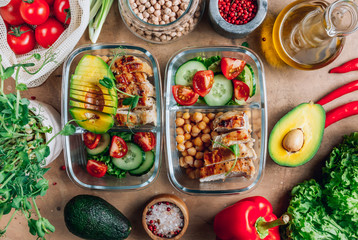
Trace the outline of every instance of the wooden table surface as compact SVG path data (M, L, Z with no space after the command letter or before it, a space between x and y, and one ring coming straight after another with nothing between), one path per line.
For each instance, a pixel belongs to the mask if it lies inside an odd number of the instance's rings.
M65 171L60 170L60 166L64 165L64 158L62 152L57 160L50 165L51 169L46 175L49 182L49 189L46 195L38 198L38 205L43 216L49 219L56 228L55 232L46 239L58 240L79 239L70 233L66 228L63 217L63 210L66 203L73 197L79 194L90 194L100 196L112 204L127 216L132 224L133 229L128 239L135 240L149 239L141 225L141 213L146 201L157 194L164 193L172 193L182 198L186 203L190 212L190 226L182 239L193 240L202 240L215 239L212 225L214 216L222 209L245 197L259 195L266 197L272 204L277 215L282 214L288 206L289 193L292 187L306 179L312 178L320 175L322 165L333 147L342 140L342 136L358 130L358 117L351 117L335 124L326 129L320 149L314 158L303 166L292 168L281 167L273 162L267 154L266 168L262 180L256 188L249 193L241 195L219 196L200 196L186 195L178 191L169 183L164 156L158 179L146 189L140 191L122 192L86 190L75 185L68 177ZM358 31L347 38L346 44L340 56L331 65L315 71L307 71L297 70L286 65L269 65L267 58L271 60L274 54L273 50L263 53L260 46L263 36L268 39L272 29L269 20L273 20L280 10L291 1L283 1L269 1L269 11L263 28L258 29L245 39L232 40L222 37L213 30L209 22L207 12L195 30L188 35L173 43L162 45L148 43L134 36L126 27L122 21L115 1L98 40L99 43L130 43L146 48L158 59L163 77L166 64L169 59L176 51L189 46L219 46L231 45L238 46L247 41L251 49L258 53L264 63L266 79L268 106L268 121L269 133L277 121L286 113L298 104L312 100L316 101L332 90L357 78L357 72L353 72L339 75L328 74L329 69L358 56L357 43ZM35 96L37 100L51 104L60 112L62 72L62 65L52 74L44 84L39 87L30 89L23 94L24 97ZM22 215L17 215L10 226L5 239L13 240L36 239L29 233L27 223ZM358 93L351 93L332 103L327 105L327 110L350 101L357 100ZM90 43L86 30L78 45ZM7 218L2 218L1 227L6 223ZM14 85L8 85L6 90L11 91Z

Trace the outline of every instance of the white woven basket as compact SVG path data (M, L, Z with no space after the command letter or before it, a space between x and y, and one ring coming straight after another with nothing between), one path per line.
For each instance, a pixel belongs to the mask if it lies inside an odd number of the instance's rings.
M56 55L56 61L48 64L37 73L35 75L31 75L23 71L20 72L19 77L19 82L25 84L29 87L36 87L45 82L48 77L64 60L73 49L83 34L88 25L89 20L90 4L90 0L69 0L71 12L71 21L69 25L58 39L52 46L52 50ZM3 60L2 63L5 68L15 64L19 63L33 54L38 53L43 57L48 49L43 48L39 45L29 53L21 55L15 55L8 45L6 37L6 27L4 22L0 15L0 54ZM36 65L28 69L33 72L38 69L41 64L43 59L39 61L33 60ZM11 0L0 0L0 7L8 4Z

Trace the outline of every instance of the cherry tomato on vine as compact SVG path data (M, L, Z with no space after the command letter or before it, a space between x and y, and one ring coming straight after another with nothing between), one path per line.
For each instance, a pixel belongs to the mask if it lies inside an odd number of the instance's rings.
M250 90L249 86L245 83L239 80L233 80L234 88L234 95L235 99L240 100L246 101L247 100L249 96Z
M47 48L51 46L58 39L65 29L61 23L55 19L50 17L46 22L36 27L35 32L36 42L37 40L38 44L45 48Z
M54 5L54 9L53 9L55 17L61 22L65 24L70 24L71 19L71 15L70 10L69 0L55 0Z
M186 106L188 106L192 105L197 102L199 95L196 93L194 91L190 86L176 85L172 87L172 91L174 98L178 104Z
M20 13L25 22L31 25L39 25L44 23L48 19L50 12L49 6L46 1L42 0L24 0L21 2L20 9Z
M120 158L124 157L127 153L128 151L128 147L126 143L121 137L117 136L113 136L112 139L110 150L110 156L116 158Z
M99 178L103 177L106 174L108 167L105 163L99 161L93 160L88 160L86 168L88 173L92 176Z
M155 135L151 132L138 132L134 134L134 142L140 146L143 150L145 152L152 150L155 146L156 142Z
M203 70L205 71L200 71L196 72L193 78L193 88L196 93L203 97L209 93L214 83L214 74L212 70Z
M241 73L244 68L246 64L246 62L245 61L233 58L231 58L223 57L221 61L221 68L222 72L227 79L231 80L235 78Z
M96 134L91 132L87 132L83 134L84 140L84 142L87 148L92 149L96 148L101 138L101 136L100 134Z
M25 23L25 22L22 18L20 12L20 6L22 1L20 0L11 0L8 5L5 6L0 8L0 14L4 21L11 25L17 26L18 25Z
M17 54L24 54L29 52L34 49L36 42L35 43L35 38L34 31L29 27L24 25L24 26L13 27L9 28L11 29L7 34L7 41L10 47L16 55Z

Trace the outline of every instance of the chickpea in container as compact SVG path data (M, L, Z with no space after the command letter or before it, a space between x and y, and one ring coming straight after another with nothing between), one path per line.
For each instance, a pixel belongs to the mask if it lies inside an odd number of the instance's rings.
M122 18L127 27L137 36L147 41L154 43L167 43L187 34L193 30L200 20L204 12L205 4L205 0L119 0L119 7Z
M200 174L200 169L204 164L203 158L205 152L208 152L212 150L212 140L218 133L212 130L212 122L216 116L220 116L221 112L216 114L212 113L207 113L197 112L191 113L178 111L176 114L176 135L177 149L180 153L179 163L181 167L185 169L186 174L192 179L198 179Z

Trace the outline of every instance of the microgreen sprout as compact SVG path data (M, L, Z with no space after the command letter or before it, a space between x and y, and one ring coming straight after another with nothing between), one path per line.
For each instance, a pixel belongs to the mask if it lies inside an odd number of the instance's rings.
M225 148L231 151L235 156L235 160L233 164L229 170L225 173L225 177L227 177L234 168L236 166L238 157L239 157L240 153L240 151L239 144L235 144L228 146L226 146L218 142L212 140L212 142L217 144L224 148Z

